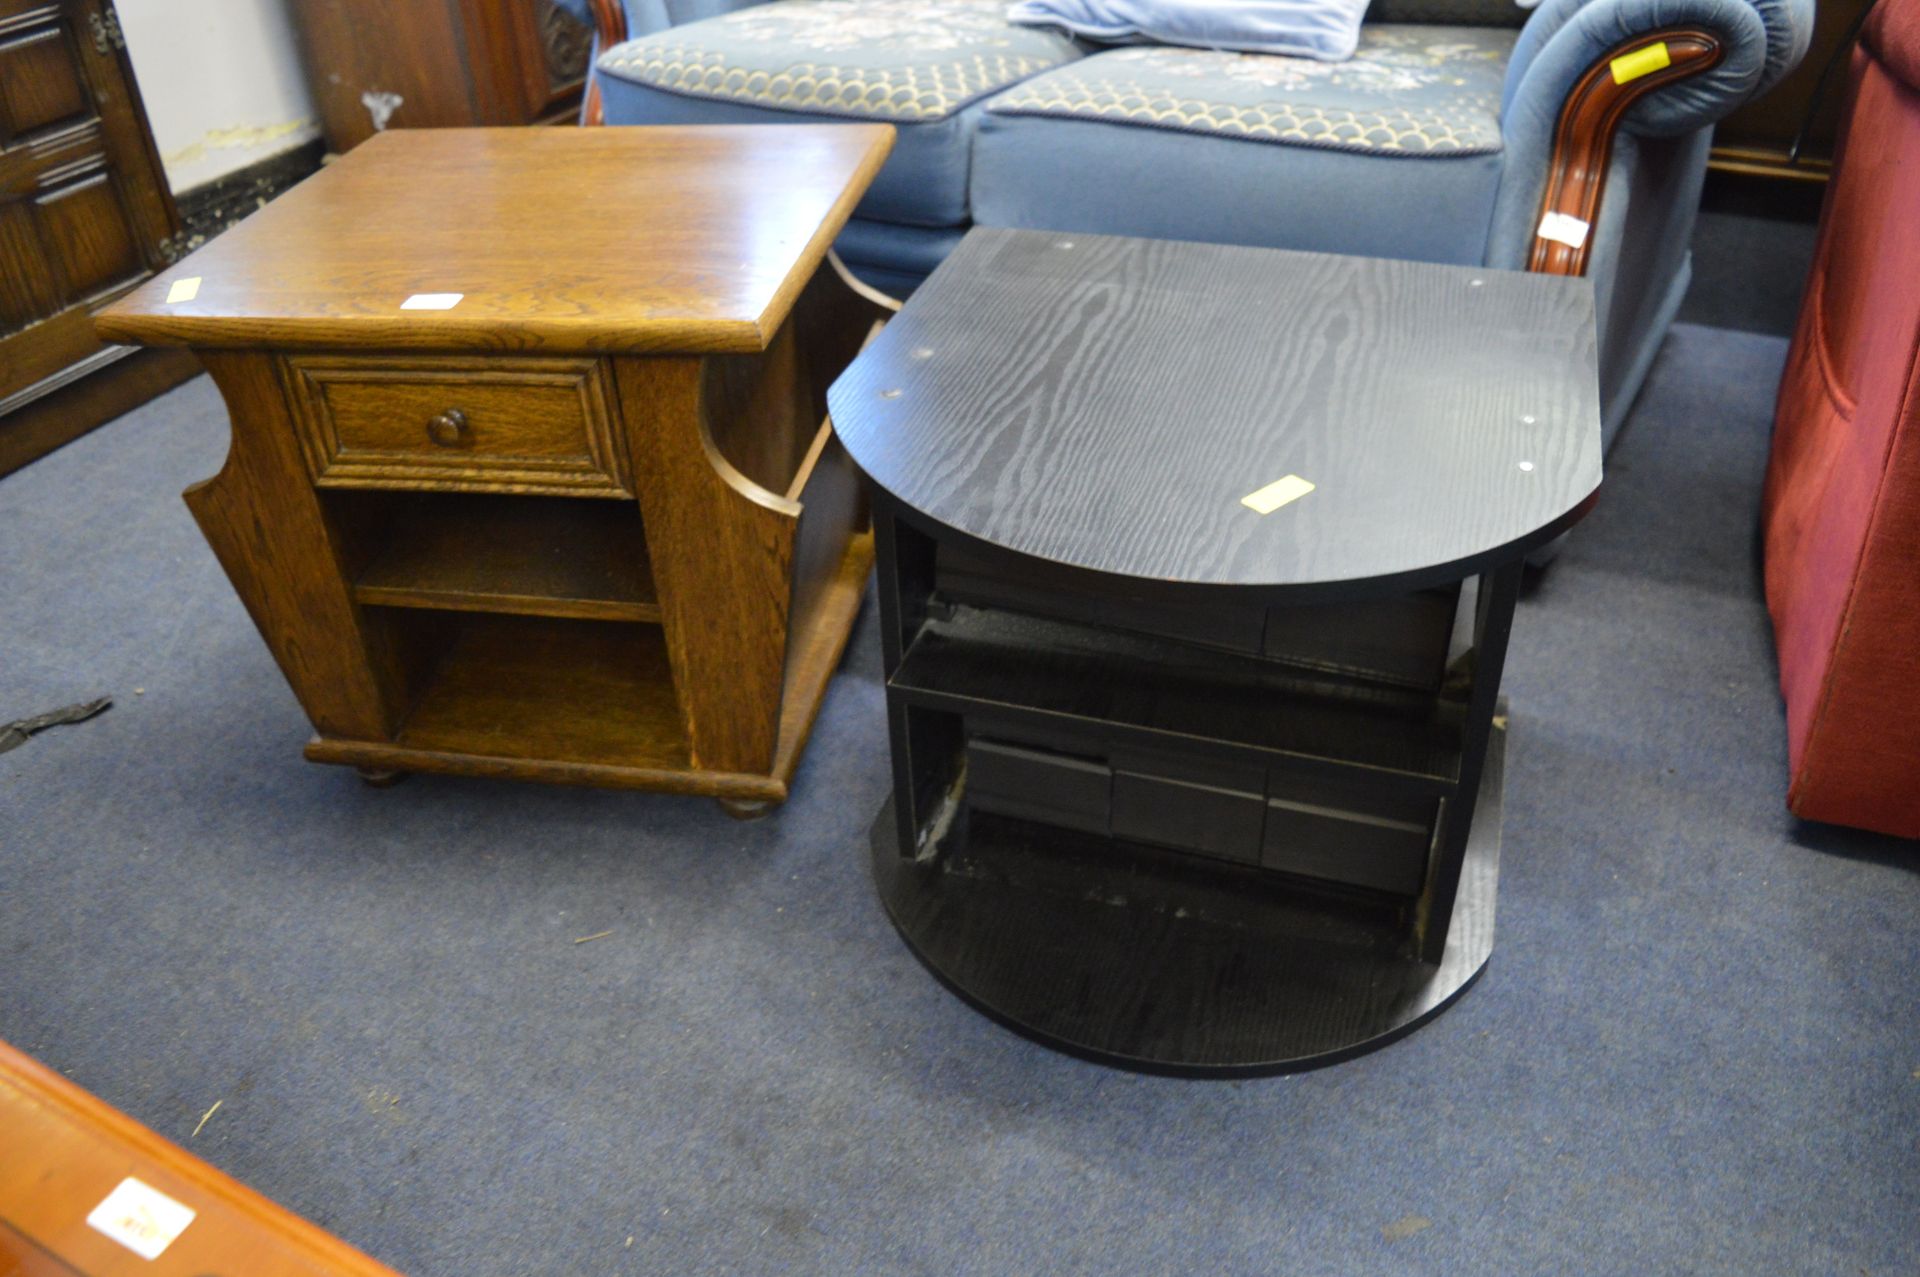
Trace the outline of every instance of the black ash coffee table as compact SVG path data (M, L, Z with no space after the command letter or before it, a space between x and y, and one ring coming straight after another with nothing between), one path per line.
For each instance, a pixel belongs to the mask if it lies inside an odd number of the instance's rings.
M1153 1071L1240 1074L1300 1069L1381 1045L1437 1013L1476 978L1491 951L1500 836L1504 718L1497 692L1524 559L1586 513L1602 480L1593 296L1587 281L1425 264L1115 237L975 229L838 382L829 399L839 438L873 484L894 785L873 834L873 872L891 920L929 969L980 1009L1047 1044L1112 1063Z

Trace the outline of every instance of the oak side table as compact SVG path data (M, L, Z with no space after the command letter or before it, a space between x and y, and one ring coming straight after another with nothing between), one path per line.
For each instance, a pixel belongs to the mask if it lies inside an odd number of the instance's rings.
M1525 556L1586 514L1602 480L1593 292L1584 279L1170 241L974 228L830 391L835 429L873 488L894 792L872 831L873 870L883 903L908 945L939 978L989 1014L1050 1045L1139 1070L1257 1074L1330 1062L1394 1039L1448 1006L1484 968L1493 943L1505 733L1497 694Z
M869 335L876 314L835 272L827 250L891 148L890 126L394 131L374 138L98 316L100 334L115 341L191 347L214 377L232 416L232 448L222 472L186 492L187 503L316 729L308 759L359 766L370 780L430 771L709 794L742 816L781 801L858 608L873 550L855 474L825 421L825 389Z

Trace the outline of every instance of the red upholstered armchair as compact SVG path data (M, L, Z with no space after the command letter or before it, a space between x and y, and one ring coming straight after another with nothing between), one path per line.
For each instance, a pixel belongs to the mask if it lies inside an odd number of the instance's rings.
M1766 584L1787 708L1791 771L1788 806L1803 817L1920 838L1920 0L1881 0L1853 57L1850 112L1823 217L1820 242L1781 391L1765 498Z

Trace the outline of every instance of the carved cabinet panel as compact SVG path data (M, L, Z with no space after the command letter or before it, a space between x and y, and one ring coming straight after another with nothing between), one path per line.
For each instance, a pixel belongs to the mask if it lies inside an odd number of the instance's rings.
M584 84L592 42L592 30L549 0L536 0L532 5L509 6L521 27L516 43L536 56L525 56L527 102L536 115L545 115L557 110L570 111L577 107Z
M290 0L311 88L318 103L329 149L343 153L382 128L530 124L562 121L577 115L591 42L591 31L547 0L412 0L404 5L378 0Z
M163 263L176 217L146 125L113 10L93 0L0 0L0 426L10 413L122 357L126 348L104 346L91 332L91 311L145 277Z

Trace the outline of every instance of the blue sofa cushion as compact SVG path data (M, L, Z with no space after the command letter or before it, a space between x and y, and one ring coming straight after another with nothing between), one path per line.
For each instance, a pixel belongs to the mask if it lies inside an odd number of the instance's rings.
M1122 49L1096 55L989 99L974 150L973 209L980 224L1152 236L1479 265L1504 167L1498 107L1505 57L1516 35L1513 29L1391 26L1365 29L1357 58L1341 63L1177 49Z
M633 39L605 53L597 63L607 124L798 122L837 117L892 122L900 129L893 153L858 210L862 217L922 226L955 226L968 221L968 180L972 139L980 100L1014 82L1081 57L1079 46L1058 32L1015 27L1005 20L1003 0L782 0Z
M980 108L978 103L942 120L898 125L894 149L857 208L857 216L908 225L942 227L965 225L969 219L968 188L974 132ZM822 123L824 117L658 91L608 76L601 81L604 120L608 125L729 124Z
M843 263L863 281L889 295L904 299L930 274L959 243L969 228L961 227L929 228L874 221L856 217L850 220L834 243Z
M663 91L801 113L898 122L943 120L982 96L1079 56L1077 46L1061 33L1015 26L1005 21L1003 0L789 0L757 6L626 42L603 55L597 66L602 73Z
M990 116L1044 116L1098 121L1286 145L1404 156L1496 154L1502 147L1499 113L1506 61L1516 38L1511 29L1373 25L1363 30L1355 57L1343 62L1165 47L1126 48L1103 53L1033 78L988 101Z

